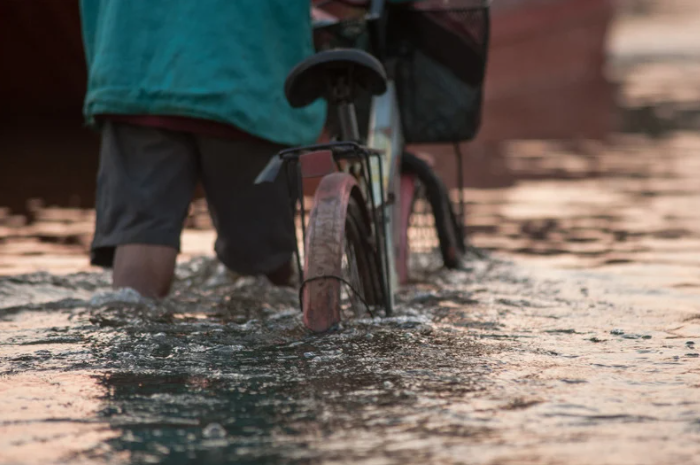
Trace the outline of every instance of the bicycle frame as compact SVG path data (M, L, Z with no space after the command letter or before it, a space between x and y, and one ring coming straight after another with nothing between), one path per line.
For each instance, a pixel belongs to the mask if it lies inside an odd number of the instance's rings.
M400 159L404 145L399 111L393 82L389 81L386 94L373 98L372 102L367 145L371 148L382 152L381 161L384 165L381 170L373 168L373 173L383 172L385 179L374 178L372 184L372 194L376 204L385 209L385 229L384 244L386 262L385 266L390 290L397 289L398 285L395 257L396 253L395 244L399 233L400 195L398 195L398 183L400 168ZM394 300L393 292L390 292L391 307L393 308ZM378 198L383 191L387 194L385 199Z
M370 214L374 219L374 238L382 260L382 285L387 315L392 313L394 305L394 291L398 286L395 258L395 238L398 234L399 198L397 194L400 160L404 145L397 99L393 80L388 79L386 93L372 98L366 146L361 144L356 112L353 102L340 104L337 109L340 141L284 150L274 157L256 179L256 183L273 181L282 168L286 168L289 184L296 184L300 187L295 194L290 190L291 208L294 215L300 213L302 234L306 239L306 233L303 190L304 159L316 155L321 164L329 169L343 160L347 162L344 170L351 174L359 181L358 185L365 190L363 194ZM382 47L382 31L379 23L383 17L384 0L373 0L366 18L373 48L380 54ZM304 279L300 252L297 248L297 265L303 283ZM324 151L330 152L332 156L319 153Z
M395 241L399 233L400 197L397 193L400 159L404 146L399 109L393 79L387 81L387 91L383 95L372 98L369 122L367 146L382 155L370 159L372 177L370 185L371 192L365 194L371 196L373 205L383 210L383 214L376 216L384 219L385 225L375 225L383 231L381 243L384 270L387 281L388 305L390 312L394 305L394 291L398 286L398 277L394 258L396 254ZM385 0L372 0L368 14L365 18L368 23L368 31L373 51L381 60L384 40L381 25L384 11ZM354 105L342 105L337 109L340 124L341 140L360 140Z

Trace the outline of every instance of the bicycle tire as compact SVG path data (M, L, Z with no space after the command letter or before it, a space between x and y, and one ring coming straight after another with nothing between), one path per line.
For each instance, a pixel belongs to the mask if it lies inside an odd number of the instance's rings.
M424 186L426 199L431 209L438 239L440 252L444 266L449 269L458 269L461 265L462 259L466 252L466 246L464 238L463 228L460 224L454 211L446 188L443 182L428 163L414 154L404 151L401 162L401 175L413 175ZM416 199L414 194L413 198L409 199L402 198L400 202L409 201L413 205ZM407 234L407 231L402 231L402 234ZM408 247L408 240L404 242Z
M382 277L378 250L371 241L372 237L369 216L361 204L362 198L353 177L344 173L337 173L324 177L319 185L309 220L305 252L304 282L301 293L304 326L315 332L324 332L339 324L343 318L344 303L341 297L342 288L349 282L353 289L348 291L351 300L359 295L361 305L371 307L384 305L381 281ZM355 267L356 276L344 276L343 269L344 257L350 268ZM354 253L349 253L350 247Z

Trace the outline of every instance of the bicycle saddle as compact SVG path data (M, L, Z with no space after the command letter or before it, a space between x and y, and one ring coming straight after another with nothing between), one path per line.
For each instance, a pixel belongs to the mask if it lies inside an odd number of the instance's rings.
M285 96L292 107L297 108L307 106L319 98L325 98L330 101L334 100L333 90L336 85L343 83L350 86L349 91L351 96L356 88L361 88L369 92L373 95L381 95L386 91L387 85L386 73L382 64L374 57L368 53L355 49L336 49L318 53L306 59L293 68L286 78L285 85Z

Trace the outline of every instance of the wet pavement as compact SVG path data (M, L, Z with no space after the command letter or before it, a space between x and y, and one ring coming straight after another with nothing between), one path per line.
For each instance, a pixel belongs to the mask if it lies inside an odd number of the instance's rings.
M429 264L414 270L412 285L401 291L396 317L351 320L333 334L313 336L302 328L295 291L272 288L263 279L232 279L211 259L194 257L210 253L213 235L199 203L189 219L173 296L161 302L146 301L127 291L111 292L109 274L85 266L93 212L35 207L31 224L0 210L0 310L0 464L91 463L417 464L434 463L497 464L631 464L700 463L700 142L700 49L687 46L694 19L663 16L653 26L671 32L667 42L645 45L644 19L625 21L612 36L610 77L620 84L621 131L605 143L516 141L505 145L501 157L482 161L482 166L501 185L467 190L471 242L486 254L469 260L462 271L448 272Z

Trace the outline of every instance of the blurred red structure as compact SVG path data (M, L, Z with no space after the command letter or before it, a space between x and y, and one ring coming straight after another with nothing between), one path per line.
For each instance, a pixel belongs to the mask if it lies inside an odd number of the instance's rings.
M462 145L465 154L464 173L467 186L494 187L512 184L514 180L504 165L503 142L516 139L603 140L615 129L615 87L605 76L607 37L614 15L613 0L493 0L491 48L488 67L482 128L476 141ZM436 155L436 166L449 186L456 186L456 167L452 147L431 146L419 148Z
M483 127L478 140L464 148L471 154L465 166L467 184L484 186L492 183L491 168L481 163L490 158L497 164L501 142L513 139L604 139L614 127L614 107L613 88L604 75L607 32L613 16L612 0L493 0L492 36ZM0 2L0 120L0 205L22 212L28 198L43 198L49 204L90 207L94 198L94 180L99 142L97 135L82 126L81 110L86 78L77 0L25 0ZM447 147L428 147L437 156L438 169L454 178L454 158Z
M494 0L491 51L489 63L484 123L480 137L481 141L497 141L507 139L530 139L605 138L613 126L613 89L604 75L607 34L613 15L611 0L527 0L500 2Z

